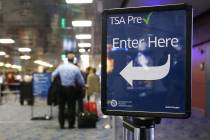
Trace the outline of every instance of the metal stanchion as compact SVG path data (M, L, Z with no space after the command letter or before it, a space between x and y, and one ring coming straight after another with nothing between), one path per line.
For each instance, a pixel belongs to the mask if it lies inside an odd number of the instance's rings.
M134 140L140 140L140 129L139 128L135 128L134 131Z
M116 136L117 138L116 133L116 117L114 116L112 117L112 121L113 135L113 140L116 140Z
M124 126L123 128L123 140L128 140L128 128L127 130Z
M160 119L156 118L134 118L130 119L128 118L124 118L123 123L124 128L123 129L123 139L126 140L154 140L154 132L155 124L159 124L160 123ZM132 135L131 136L131 131L134 134ZM128 132L129 130L130 132L130 133Z

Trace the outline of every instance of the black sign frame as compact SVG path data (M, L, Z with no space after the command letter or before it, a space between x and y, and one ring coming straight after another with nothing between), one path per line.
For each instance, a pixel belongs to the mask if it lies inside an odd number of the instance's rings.
M182 119L187 118L191 116L191 57L192 37L192 6L185 4L180 4L178 5L172 5L158 6L150 7L130 8L124 8L105 10L102 14L102 58L101 56L102 64L102 87L101 85L102 91L101 101L102 103L102 112L107 115L123 116L144 117L166 118L178 118ZM161 112L148 112L144 111L140 112L120 111L113 111L107 110L107 80L107 71L106 73L107 65L107 52L106 48L107 40L107 16L109 15L118 14L122 14L137 13L141 12L162 11L169 11L172 10L185 10L186 12L186 57L185 76L186 74L185 80L186 78L185 84L186 82L185 94L186 92L185 99L185 113L181 113Z

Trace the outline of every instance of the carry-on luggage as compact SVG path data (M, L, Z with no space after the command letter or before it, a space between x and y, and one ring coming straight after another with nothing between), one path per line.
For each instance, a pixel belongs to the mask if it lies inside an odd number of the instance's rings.
M86 112L90 112L98 114L97 113L97 106L95 101L90 101L84 104L84 109Z
M86 112L82 112L84 113L79 113L78 120L78 128L96 128L97 116L97 114L96 113Z
M79 113L78 118L78 128L96 128L96 123L98 119L97 112L96 102L94 101L88 101L84 104L84 108L85 112Z

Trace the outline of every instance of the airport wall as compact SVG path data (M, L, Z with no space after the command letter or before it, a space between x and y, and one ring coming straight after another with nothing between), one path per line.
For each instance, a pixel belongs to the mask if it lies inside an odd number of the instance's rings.
M210 22L210 10L194 18L194 24L193 28L194 32L193 41L193 48L192 52L193 62L192 68L193 68L192 72L193 76L192 87L192 96L193 94L192 102L193 106L202 109L209 117L210 113L210 47L209 49L210 43L210 35L209 37L210 31L210 26L209 28Z

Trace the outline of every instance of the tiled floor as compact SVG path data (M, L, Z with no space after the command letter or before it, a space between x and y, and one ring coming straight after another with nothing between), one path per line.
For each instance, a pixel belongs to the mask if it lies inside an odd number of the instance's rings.
M15 103L13 97L11 97L8 102L3 104L4 105L0 105L0 140L111 140L112 138L112 130L110 129L104 129L105 123L106 125L109 121L106 119L101 119L101 121L99 121L97 125L97 129L80 129L76 128L71 130L67 129L61 130L59 127L56 116L57 112L57 110L55 106L54 109L54 117L56 118L50 121L31 121L31 107L27 106L20 106L17 100ZM43 106L39 104L34 110L34 116L40 116L40 115L44 116L45 114L49 114L49 107L43 107Z
M156 126L156 140L210 140L210 118L205 117L203 113L197 110L193 109L192 116L188 119L184 120L174 119L163 119L161 124Z
M104 129L104 126L110 121L107 119L101 119L97 125L97 129L80 129L76 128L72 130L64 129L66 130L60 130L58 125L57 118L50 121L31 121L31 108L28 106L20 106L17 100L15 102L15 98L11 96L6 104L6 102L2 105L0 105L0 140L113 140L113 133L118 134L116 135L121 138L116 139L118 140L122 140L122 128L121 121L117 119L118 125L117 132L112 129ZM197 110L193 109L192 116L188 119L184 120L168 119L163 119L160 125L156 125L155 132L155 140L210 140L210 118L204 117L203 113ZM46 114L49 114L49 107L44 107L43 104L37 104L34 110L34 116L38 116ZM54 107L54 116L56 117L57 111Z
M203 113L200 111L196 109L193 109L192 114L192 116L188 119L183 119L185 120L179 119L162 119L161 123L155 126L155 140L210 140L210 118L205 117ZM118 130L118 136L122 136L122 128L119 132ZM118 127L120 123L120 122L118 119ZM119 138L116 140L120 140L123 138L119 139Z

